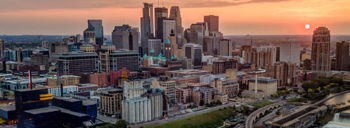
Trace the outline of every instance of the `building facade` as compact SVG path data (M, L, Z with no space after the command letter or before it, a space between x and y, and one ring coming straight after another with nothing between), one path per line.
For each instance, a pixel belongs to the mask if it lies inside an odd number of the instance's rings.
M94 73L90 75L90 82L91 84L95 84L99 86L100 87L107 87L109 86L108 82L109 84L108 79L108 74L106 73Z
M232 56L232 47L233 49L232 41L227 39L221 39L219 43L220 48L219 53L219 55L224 56Z
M298 83L298 77L296 73L297 71L297 64L292 62L278 62L274 64L271 64L267 65L266 70L266 76L269 77L273 78L277 80L277 85L279 88L289 86L293 86L293 85Z
M335 69L339 71L348 71L349 69L349 45L350 43L348 42L343 41L341 42L337 42L336 47L336 60Z
M139 45L138 46L139 37L139 33L138 28L134 28L128 25L124 25L120 26L115 26L115 27L112 33L112 43L116 48L116 50L122 49L126 49L132 51L138 51Z
M209 31L211 32L215 31L213 32L218 32L219 30L219 16L210 15L208 16L204 16L204 22L207 22L208 23Z
M97 44L101 46L104 44L104 36L103 29L102 20L88 20L88 28L92 29L94 31L95 35L96 44Z
M96 53L66 53L68 54L63 54L58 57L59 61L58 62L58 66L59 74L62 75L77 75L83 73L97 72L99 69L99 59Z
M113 89L115 90L110 90L102 93L102 95L100 95L100 111L105 114L108 115L117 115L121 116L122 110L122 101L124 100L123 89Z
M312 71L324 72L332 70L331 69L330 50L330 30L327 29L329 28L324 27L320 27L315 30L314 31L312 41L312 48L311 61Z
M280 56L279 61L283 61L286 62L290 61L296 63L298 66L300 63L300 42L292 38L288 38L286 41L282 41L280 44Z

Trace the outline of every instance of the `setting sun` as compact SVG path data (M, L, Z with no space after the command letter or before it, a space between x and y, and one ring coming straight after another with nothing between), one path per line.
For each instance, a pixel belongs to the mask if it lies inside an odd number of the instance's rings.
M310 27L309 23L308 25L307 23L305 26L306 29L309 29Z

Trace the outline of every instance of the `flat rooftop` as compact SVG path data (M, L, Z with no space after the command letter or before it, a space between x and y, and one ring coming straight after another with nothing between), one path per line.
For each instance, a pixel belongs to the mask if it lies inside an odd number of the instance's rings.
M47 107L45 108L41 108L37 109L27 110L24 112L35 115L37 114L48 113L60 111L61 110L56 109L52 109L52 108Z
M15 105L10 105L6 106L0 107L1 110L8 111L15 111L16 110Z

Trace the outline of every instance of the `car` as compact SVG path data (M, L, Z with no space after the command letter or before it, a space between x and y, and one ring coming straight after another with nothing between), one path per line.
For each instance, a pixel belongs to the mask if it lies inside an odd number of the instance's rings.
M116 115L113 115L110 117L115 118L116 118Z

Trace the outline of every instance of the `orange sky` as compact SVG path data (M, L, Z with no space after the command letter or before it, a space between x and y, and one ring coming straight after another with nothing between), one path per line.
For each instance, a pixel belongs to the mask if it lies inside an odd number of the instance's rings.
M220 0L191 0L189 3L188 0L175 0L177 1L164 2L164 6L169 8L173 5L179 5L183 21L183 27L188 28L191 23L199 22L203 21L203 16L211 14L219 16L220 24L220 31L227 35L243 35L247 34L258 35L267 35L276 34L280 35L299 34L311 34L314 29L319 26L326 26L331 30L331 34L335 34L350 35L350 0ZM82 34L83 30L87 28L87 19L102 19L104 28L105 35L110 35L115 26L125 24L129 24L135 27L140 27L140 18L142 14L142 10L143 2L153 2L155 7L158 3L154 0L143 1L137 0L124 1L126 0L63 0L57 1L29 0L12 0L8 1L2 1L0 7L0 34L15 35L29 34L58 35L69 35ZM310 24L312 27L308 30L304 28L305 24Z

